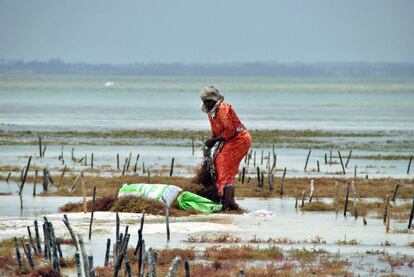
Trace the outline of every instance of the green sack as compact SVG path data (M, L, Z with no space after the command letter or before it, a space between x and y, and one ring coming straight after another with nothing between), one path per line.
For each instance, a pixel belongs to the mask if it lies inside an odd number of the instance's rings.
M204 213L218 212L222 209L222 205L220 204L216 204L212 201L209 199L205 198L193 193L185 191L177 199L178 204L180 209L183 210L187 210L192 208L199 212Z

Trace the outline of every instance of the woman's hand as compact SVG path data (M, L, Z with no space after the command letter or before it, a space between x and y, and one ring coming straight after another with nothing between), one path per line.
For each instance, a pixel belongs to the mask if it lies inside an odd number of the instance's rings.
M206 143L204 143L206 147L211 148L215 145L216 142L221 141L224 139L220 136L216 137L214 137L206 141L204 142Z

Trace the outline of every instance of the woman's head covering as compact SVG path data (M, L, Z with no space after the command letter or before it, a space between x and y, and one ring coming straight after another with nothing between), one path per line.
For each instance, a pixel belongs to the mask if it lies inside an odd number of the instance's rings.
M212 110L208 111L206 107L204 106L204 102L201 106L201 110L206 113L210 112L210 114L213 118L215 117L218 106L223 102L224 98L224 96L220 94L219 90L213 86L211 85L202 89L200 97L202 101L208 100L212 100L216 102L216 103Z

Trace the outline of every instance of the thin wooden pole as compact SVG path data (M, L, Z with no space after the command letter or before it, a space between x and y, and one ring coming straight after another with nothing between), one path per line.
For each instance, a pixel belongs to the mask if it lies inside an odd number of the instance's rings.
M283 174L282 176L280 189L279 194L282 196L284 192L284 184L286 173L287 168L285 166L284 169Z
M40 136L39 139L39 157L42 158L42 140Z
M105 255L104 266L107 267L109 262L109 256L110 252L111 240L110 238L107 239L106 250Z
M344 176L346 174L345 169L342 158L340 151L338 149L338 154L340 159L341 167L342 165L342 169Z
M86 191L83 178L83 172L81 172L81 185L82 189L83 203L83 211L86 215L87 211L87 207L86 196Z
M171 178L173 174L174 164L174 156L171 161L170 173L169 175Z
M36 187L37 181L38 171L36 168L35 173L34 179L33 190L33 197L37 196L36 195Z
M60 188L61 184L62 184L65 172L66 172L67 166L65 165L61 175L61 177L58 184L58 191Z
M409 218L408 227L409 230L411 227L414 215L414 198L413 196L413 201L411 210Z
M119 157L119 153L117 153L117 170L120 170L120 166Z
M192 156L194 156L195 152L195 146L194 137L192 137Z
M352 151L351 149L347 158L347 160L345 164L346 169L348 166L348 164L351 158L352 152Z
M136 161L134 167L134 173L137 173L137 167L140 155L141 154L137 154Z
M310 149L307 156L305 164L304 171L306 171L308 163L311 153L311 149Z
M409 174L410 173L410 169L413 158L413 156L410 156L410 157L407 170L407 174Z
M244 184L245 178L245 170L246 170L244 166L242 169L242 172L241 183Z
M347 183L346 196L344 210L344 215L346 218L347 209L348 211L348 206L349 192L350 186L349 182Z
M319 160L317 160L317 170L318 174L320 171L320 167Z
M309 203L311 203L313 198L314 190L314 181L312 178L310 185L310 192Z
M396 203L395 202L396 196L400 185L398 183L395 187L393 195L392 202Z
M96 186L94 186L93 191L92 206L90 222L89 227L89 240L91 240L92 230L93 219L95 207L96 190Z
M95 167L94 166L94 153L91 153L91 168Z
M169 217L169 208L167 204L166 200L163 196L162 199L162 200L164 204L165 218L166 226L167 242L171 241L170 240L170 234Z

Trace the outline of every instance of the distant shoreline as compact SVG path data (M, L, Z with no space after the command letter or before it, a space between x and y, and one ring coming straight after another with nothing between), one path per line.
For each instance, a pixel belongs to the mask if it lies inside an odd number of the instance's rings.
M99 64L77 63L67 63L59 59L51 59L47 61L33 61L11 60L0 59L0 74L87 74L108 75L181 76L282 76L286 77L291 76L309 77L324 76L334 76L343 77L364 76L368 77L373 76L384 77L389 76L410 77L414 77L414 63L403 63L381 62L376 63L362 62L351 62L297 63L259 62L235 63L142 63L120 64Z

